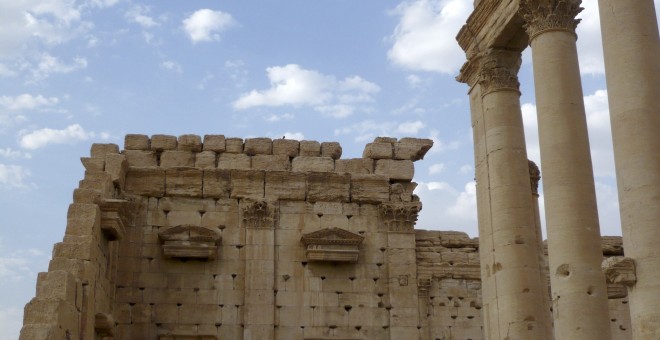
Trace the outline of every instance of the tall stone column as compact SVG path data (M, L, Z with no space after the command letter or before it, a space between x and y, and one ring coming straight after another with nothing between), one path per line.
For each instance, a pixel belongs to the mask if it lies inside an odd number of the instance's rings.
M653 0L631 0L625 1L599 0L600 18L601 22L611 123L613 138L625 256L634 259L637 281L629 290L633 339L657 338L660 334L660 251L660 121L660 41Z
M473 106L473 126L475 137L475 157L479 215L479 234L482 274L482 296L484 316L484 331L487 339L551 339L551 320L547 300L547 287L541 279L535 218L532 204L529 172L519 97L517 74L520 64L520 52L492 48L481 56L478 83L481 98Z
M601 243L593 174L576 45L575 29L579 21L574 18L581 11L580 0L523 0L520 4L520 12L524 19L532 50L542 169L544 176L544 189L553 307L555 338L560 339L610 339L607 294L604 276L600 268L602 260Z

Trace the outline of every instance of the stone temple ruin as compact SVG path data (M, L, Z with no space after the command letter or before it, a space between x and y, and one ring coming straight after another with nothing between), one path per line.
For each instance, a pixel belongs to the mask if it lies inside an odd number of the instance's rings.
M575 42L580 0L476 0L475 9L457 38L468 59L457 79L469 85L475 152L479 238L472 239L462 232L415 230L415 222L422 205L414 194L413 162L422 159L433 143L427 139L379 137L365 147L362 159L341 159L342 149L338 143L261 138L243 139L212 136L126 135L123 151L115 144L93 144L90 157L81 158L86 173L73 195L63 241L55 245L48 272L38 274L36 296L26 305L21 339L609 339L660 339L660 231L660 100L660 39L652 0L599 0L623 231L623 237L600 237L583 100ZM521 52L531 44L538 111L548 242L541 241L538 200L539 168L527 160L520 109L518 73Z

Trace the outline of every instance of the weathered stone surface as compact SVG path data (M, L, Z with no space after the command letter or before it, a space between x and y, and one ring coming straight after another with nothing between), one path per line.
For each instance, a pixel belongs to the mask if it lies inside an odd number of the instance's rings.
M334 171L334 159L327 157L314 157L308 156L306 157L300 156L292 159L292 171L297 172L330 172Z
M203 197L222 198L228 198L231 190L231 170L221 169L204 169L203 172Z
M92 171L94 172L99 171L104 171L105 167L105 160L106 159L102 158L81 157L80 159L86 171Z
M177 150L182 151L200 152L202 149L202 144L201 137L197 135L188 134L182 135L178 137Z
M244 153L251 156L258 155L268 155L272 154L272 139L268 138L250 138L245 140L244 149Z
M130 193L150 197L162 197L165 193L165 170L153 167L132 167L126 177L126 185L125 190Z
M148 135L136 134L129 134L125 136L124 143L124 150L149 150L150 146L150 141Z
M224 150L228 153L243 153L243 139L239 138L226 138L225 142L226 144L226 150Z
M153 135L151 138L150 148L155 151L173 150L177 150L177 144L178 144L176 136L168 135L164 135L158 134L160 135Z
M304 157L317 157L321 156L321 144L317 141L311 141L303 140L305 141L300 141L300 147L299 156Z
M104 144L100 143L95 143L91 145L90 157L95 158L104 158L106 154L115 154L119 153L119 149L118 145L109 143Z
M207 169L216 167L216 160L217 156L216 152L212 151L203 151L201 152L193 154L195 155L195 167L200 168Z
M160 157L160 165L162 168L181 167L193 167L195 164L195 154L190 151L182 151L163 151Z
M203 151L212 151L220 153L225 152L226 148L225 137L224 135L204 135L203 142Z
M107 154L105 161L105 170L111 177L112 181L118 185L123 188L125 181L125 177L127 172L129 168L127 160L125 155L119 154Z
M307 200L311 202L323 201L324 202L350 202L350 174L324 173L312 172L307 175Z
M152 151L134 150L124 150L123 153L125 155L128 162L129 166L134 167L153 167L158 166L158 162L156 152Z
M201 169L189 167L175 167L173 168L168 168L165 173L166 179L165 193L169 196L177 196L198 197L202 196L202 178L203 173Z
M267 171L265 177L265 198L271 200L295 200L304 201L306 193L306 176L302 173L293 173L286 171Z
M433 141L431 139L403 138L394 144L394 159L401 160L408 160L415 161L423 159L426 153L430 150L433 145Z
M273 155L285 155L291 158L299 156L300 142L296 140L284 139L274 139L273 142Z
M375 170L375 174L380 175L387 176L390 180L401 181L411 181L414 176L414 169L413 162L409 160L399 160L381 159L376 161Z
M351 175L351 201L361 203L377 203L389 201L389 180L387 177L378 175Z
M245 198L260 199L264 197L265 171L249 170L231 170L231 193L230 197L235 198Z
M357 174L374 174L374 159L355 158L353 159L339 159L335 161L335 172L343 172Z
M392 159L393 155L393 145L389 143L377 143L375 142L367 144L363 152L362 158L377 159Z
M322 143L321 144L321 156L324 157L329 157L335 160L341 158L342 153L342 149L341 145L337 142L324 142Z
M633 259L621 256L613 256L605 259L602 263L602 268L608 283L620 284L631 288L637 281L635 269L635 263Z
M258 170L286 171L291 170L291 165L290 158L286 155L256 155L252 156L251 163L251 168Z
M243 154L236 154L226 152L228 153L223 153L219 155L217 168L222 169L251 169L251 160L250 156Z

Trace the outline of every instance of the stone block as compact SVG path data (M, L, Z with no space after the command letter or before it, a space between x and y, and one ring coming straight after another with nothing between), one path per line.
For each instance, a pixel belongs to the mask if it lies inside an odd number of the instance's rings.
M155 151L131 150L124 150L123 153L125 155L128 162L129 166L134 167L153 167L158 166L157 157Z
M321 143L321 156L324 157L329 157L336 160L337 159L341 158L342 153L342 149L341 145L337 142L325 142Z
M201 137L197 135L189 134L181 135L178 138L177 150L182 151L200 152L202 149L202 144Z
M393 137L376 137L373 142L376 143L386 143L393 144L397 142L397 139Z
M86 171L97 172L104 171L105 167L105 160L106 159L102 158L81 157L80 159Z
M77 329L78 313L75 306L65 301L47 299L33 298L25 307L23 324L29 324L56 325L62 328L73 332Z
M429 139L407 138L403 138L394 144L394 159L401 160L409 160L414 161L421 160L430 149L433 145L433 140Z
M162 152L160 159L160 165L162 168L179 167L193 167L195 163L195 154L190 151L182 151L166 151Z
M253 170L231 170L231 191L230 198L248 198L259 199L264 197L264 192L265 174L263 171Z
M265 198L276 200L278 199L283 200L299 200L304 201L306 192L306 176L302 173L296 173L285 171L267 171L265 177ZM288 159L288 157L284 156L283 157Z
M151 140L150 149L156 151L173 150L177 150L177 136L157 134L159 135L152 135Z
M273 155L285 155L291 158L296 157L299 155L300 146L300 142L296 140L284 139L274 139L273 142Z
M257 170L285 171L291 170L290 158L286 155L254 155L251 160L251 168Z
M112 181L116 184L121 188L123 188L125 183L125 177L128 170L128 163L125 155L119 154L107 154L105 162L105 170L111 177Z
M370 143L366 145L362 156L363 158L378 159L392 159L393 155L393 148L392 144L388 143L383 143L373 142L375 143Z
M307 175L307 200L311 202L323 201L332 202L350 202L350 180L351 178L349 174L329 173L320 173L312 172Z
M171 196L202 197L202 183L203 173L201 169L184 167L177 167L175 168L170 168L166 170L166 185L165 187L166 195Z
M102 200L103 196L100 191L95 190L91 189L85 189L79 188L74 190L73 197L73 202L76 203L94 203L94 204L98 203Z
M250 156L240 153L221 153L218 158L218 163L217 167L220 169L244 169L246 170L251 168L251 160Z
M382 175L387 177L391 180L398 181L411 181L414 175L414 168L413 161L409 160L400 160L382 159L376 161L375 170L376 175Z
M308 156L306 157L301 156L295 157L292 161L292 171L297 172L330 172L334 171L334 160L329 157L316 157Z
M356 174L374 174L374 160L367 158L355 158L353 159L339 159L335 161L335 172L342 172Z
M244 147L244 153L251 156L258 155L272 155L272 139L268 138L250 138L245 140Z
M148 135L136 134L126 134L124 141L124 150L150 150L150 141Z
M231 190L230 182L231 180L231 171L224 169L204 169L203 172L203 197L222 198L228 198Z
M36 297L42 299L54 299L72 302L76 300L77 287L76 278L71 273L61 270L54 271L44 272L38 274Z
M301 141L300 143L300 147L299 156L304 157L319 157L321 154L321 144L317 141Z
M228 153L243 153L243 139L239 138L226 138L225 142L226 144L226 150L224 150Z
M203 151L213 151L219 153L225 152L226 148L225 135L204 135L203 142Z
M126 177L126 185L125 190L129 193L137 195L153 197L162 197L165 193L165 172L163 169L151 167L143 167L139 168L131 168Z
M216 152L212 151L203 151L195 154L195 167L200 168L207 169L216 168L216 160L217 156Z
M67 220L66 235L76 235L81 236L94 235L94 230L100 230L101 216L101 212L97 204L81 204L75 203L70 205L67 214Z
M90 153L90 157L95 158L105 158L105 154L119 154L119 148L117 144L107 143L94 143L91 147Z
M379 175L351 175L351 201L361 203L375 203L373 204L389 201L389 180L387 177Z

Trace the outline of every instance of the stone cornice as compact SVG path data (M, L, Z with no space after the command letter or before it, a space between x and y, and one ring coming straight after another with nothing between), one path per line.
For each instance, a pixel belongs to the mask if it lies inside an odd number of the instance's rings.
M581 20L575 18L583 9L580 5L582 0L520 0L519 13L525 21L524 27L528 33L530 42L537 36L543 32L560 30L570 32L574 34L577 26Z
M521 56L520 52L511 51L503 49L490 49L481 56L480 60L479 83L482 89L482 94L487 94L494 91L505 89L519 91L519 83L517 75L521 62Z

